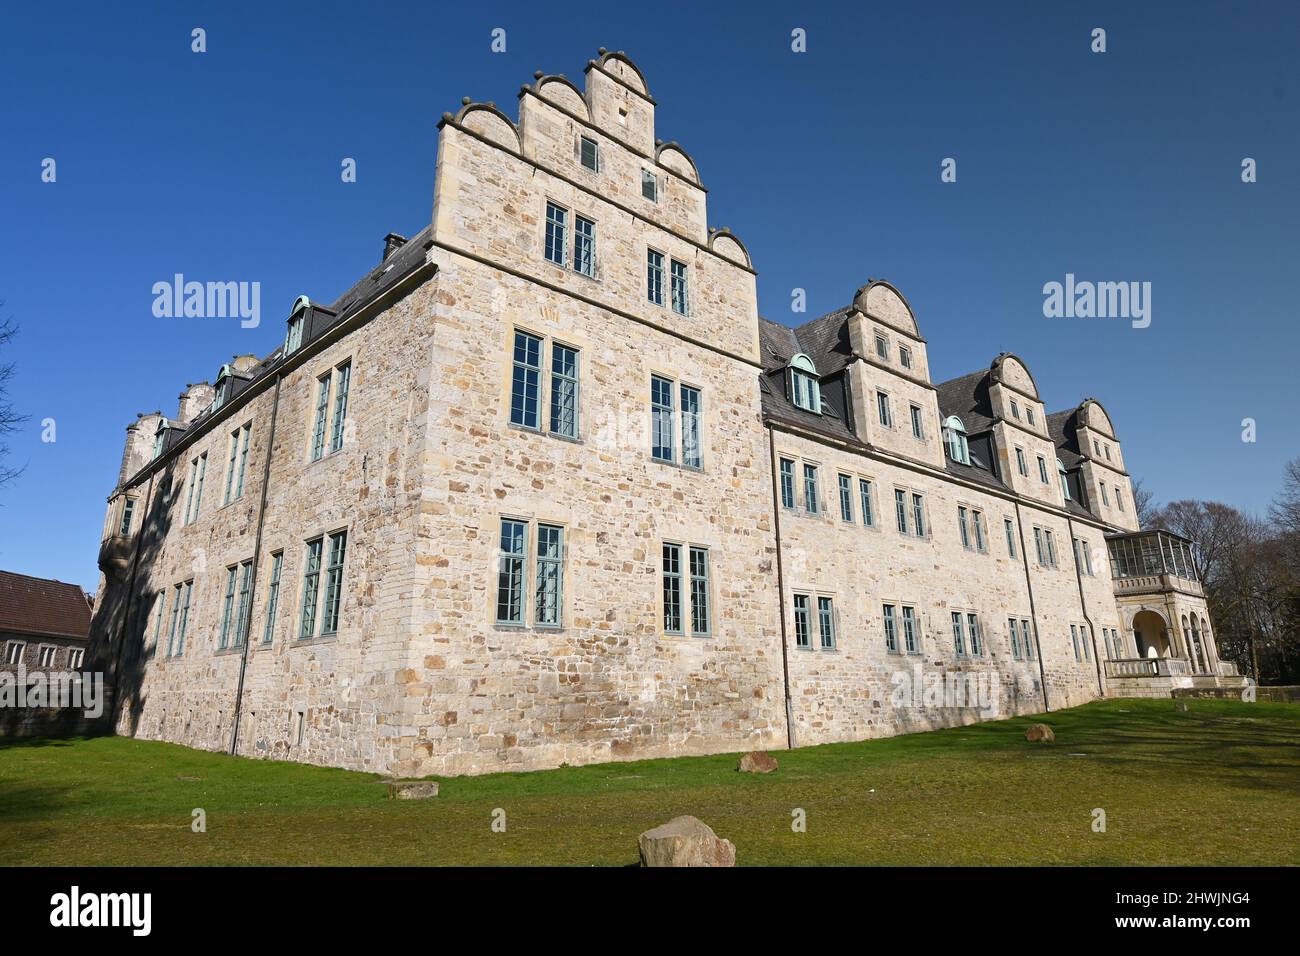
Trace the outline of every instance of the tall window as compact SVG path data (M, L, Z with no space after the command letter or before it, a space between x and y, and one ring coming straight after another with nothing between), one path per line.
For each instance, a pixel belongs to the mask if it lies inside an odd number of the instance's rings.
M162 633L164 622L166 616L167 598L167 590L165 589L159 591L157 596L153 648L150 653L151 657L161 645L162 639Z
M876 395L877 399L878 413L879 423L885 427L892 427L892 416L890 406L889 396L883 392L877 391Z
M291 317L288 324L284 352L286 356L297 350L301 345L305 321L305 314Z
M947 445L949 457L954 461L965 464L970 464L969 450L966 432L961 419L955 416L950 416L944 423L945 440Z
M953 611L951 617L953 631L954 647L955 652L958 657L962 657L966 656L966 649L963 625L963 618L961 612Z
M814 365L806 355L799 354L792 359L789 367L790 375L791 399L797 407L817 413L821 412L819 379Z
M906 346L900 344L899 349L899 357L902 367L909 369L913 368L912 355L911 350Z
M958 506L959 529L962 546L969 549L971 545L968 524L968 509L964 506Z
M325 448L325 441L332 373L327 373L318 379L317 398L311 450L311 460L316 461L323 457Z
M1073 542L1075 554L1076 564L1083 572L1089 576L1094 576L1094 573L1089 548L1086 541L1079 538L1074 538Z
M657 177L652 171L642 169L642 193L644 198L657 203L658 192L657 187Z
M176 584L173 598L172 611L169 628L167 652L166 656L170 658L179 653L177 646L178 623L180 619L182 599L184 584Z
M820 646L824 650L833 650L835 646L835 630L833 602L832 598L818 596L818 611Z
M337 632L342 593L343 568L345 559L347 534L345 530L329 535L328 563L326 567L326 584L323 616L321 630L321 634L332 634Z
M1019 420L1021 416L1018 402L1013 399L1010 402L1010 406L1012 414L1015 419Z
M874 516L872 507L871 492L871 482L867 479L859 479L859 488L860 508L864 525L871 526L874 524Z
M1082 661L1082 656L1080 646L1079 638L1076 625L1071 624L1070 629L1074 655L1077 661Z
M1066 470L1059 457L1056 462L1059 479L1064 500L1071 500L1071 496L1069 486Z
M798 648L811 649L811 636L810 603L809 596L805 594L794 594L794 605L795 643Z
M1025 654L1026 660L1033 660L1035 655L1034 650L1030 635L1030 625L1028 620L1021 619L1021 630L1022 644Z
M278 601L283 560L283 552L276 551L272 555L272 564L269 582L264 626L262 640L262 644L268 644L272 642L278 605Z
M540 384L542 339L521 331L516 331L514 341L510 423L533 429L540 428Z
M708 548L692 547L689 550L689 560L692 633L697 636L706 636L710 633L709 580Z
M232 566L227 569L227 581L223 605L218 647L223 649L228 648L234 608L235 591L237 582L238 566Z
M701 432L700 416L701 412L701 395L699 390L683 384L680 388L682 427L682 462L684 466L697 469L702 467Z
M895 605L885 604L883 608L883 626L886 646L888 651L897 653L898 647L895 612Z
M581 216L575 216L574 241L574 270L589 277L594 277L595 267L595 233L596 227L594 222Z
M914 608L907 606L902 606L902 615L905 650L909 653L920 653L920 637Z
M794 462L787 458L781 458L779 462L780 493L782 506L788 509L795 509L795 489Z
M662 587L663 597L664 631L669 634L681 634L683 629L682 612L681 553L681 545L665 543L662 547Z
M683 315L688 315L688 289L687 268L685 264L674 259L670 261L671 297L672 308L674 312Z
M324 542L323 538L318 538L307 543L304 576L303 597L300 618L299 639L309 639L316 634L320 576Z
M1037 458L1040 480L1044 484L1049 484L1049 477L1045 458L1040 454Z
M128 497L124 499L118 531L119 536L129 535L131 531L133 520L133 514L136 502L134 498Z
M896 517L899 534L908 534L906 492L896 489L895 494Z
M852 480L851 476L842 473L837 476L842 520L848 522L853 522L853 501Z
M188 494L185 523L189 524L196 520L200 512L206 469L207 454L205 453L192 461L190 486Z
M1024 452L1022 448L1016 446L1015 453L1017 464L1017 470L1022 477L1028 477L1029 473Z
M230 450L224 503L229 503L242 497L247 462L250 425L246 425L232 432L230 439Z
M1013 659L1018 660L1022 659L1022 653L1016 619L1012 618L1008 618L1008 625L1009 641Z
M1028 424L1032 426L1036 424L1035 412L1033 406L1026 406L1026 413Z
M1100 482L1100 487L1103 503L1108 507L1110 506L1110 502L1107 490L1107 486L1104 482Z
M580 157L581 165L592 171L599 171L599 142L584 136L580 138Z
M562 622L563 552L563 529L558 526L539 524L537 528L537 553L535 595L535 623L540 626L559 627Z
M670 380L657 376L652 376L651 385L652 429L652 458L670 463L675 461L674 419L675 415L673 389L673 384Z
M819 501L819 495L817 481L817 467L809 463L804 463L803 468L804 494L804 502L805 510L812 515L820 512Z
M184 583L183 592L181 596L181 609L178 635L177 633L176 655L182 655L184 648L193 587L193 579Z
M527 526L524 521L502 518L498 560L498 576L496 621L500 623L523 625L524 621L524 584Z
M1120 489L1117 485L1114 491L1115 504L1122 513L1125 509L1123 496Z
M347 410L350 381L351 363L347 362L339 366L335 373L336 380L331 437L329 448L331 452L339 450L343 445L345 434L345 425Z
M977 615L973 613L967 613L967 627L970 644L970 651L972 656L978 657L983 655L983 645L981 632Z
M648 300L653 304L661 306L664 304L663 295L663 255L653 250L647 250L647 292Z
M576 438L578 434L578 400L579 388L578 365L578 350L558 343L552 343L550 430L563 437Z
M913 493L911 497L912 501L913 533L918 537L924 537L926 533L926 525L924 515L923 495Z
M910 407L911 425L914 438L919 439L924 439L924 432L922 410L920 406L913 404Z
M887 339L882 334L876 334L874 338L875 342L875 348L877 356L886 362L889 358L889 347Z
M548 202L546 210L545 239L545 259L563 267L566 263L566 245L567 209L552 202Z
M238 607L233 645L237 647L243 646L247 638L251 610L252 572L253 564L251 560L241 563L240 568L240 579Z
M975 549L982 552L986 550L986 534L983 513L978 510L972 509L972 514L975 545Z
M1017 555L1014 524L1011 518L1004 518L1004 532L1008 549L1008 554L1011 559L1015 559Z

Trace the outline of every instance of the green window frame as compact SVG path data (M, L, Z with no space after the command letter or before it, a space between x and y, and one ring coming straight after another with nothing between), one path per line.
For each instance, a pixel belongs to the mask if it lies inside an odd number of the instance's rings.
M272 643L278 606L281 576L283 565L283 551L272 552L272 565L270 573L262 643L268 645Z
M320 577L324 543L323 536L306 542L303 581L303 591L298 636L299 640L308 640L315 636L319 601Z
M345 427L348 404L351 372L351 362L349 361L338 366L335 372L337 383L334 390L335 394L330 444L329 449L331 453L337 451L342 447L345 437Z

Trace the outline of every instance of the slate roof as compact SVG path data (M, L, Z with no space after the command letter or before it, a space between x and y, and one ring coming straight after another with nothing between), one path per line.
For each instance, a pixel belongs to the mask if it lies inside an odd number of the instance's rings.
M988 393L990 369L983 369L937 384L936 389L940 412L945 419L954 415L961 418L968 436L978 435L990 430L994 423L994 419Z
M1079 467L1083 459L1077 444L1076 426L1078 408L1048 414L1047 419L1048 429L1061 461L1067 470L1073 470Z
M38 636L60 636L85 640L89 634L91 615L90 604L86 595L79 586L0 570L0 631Z

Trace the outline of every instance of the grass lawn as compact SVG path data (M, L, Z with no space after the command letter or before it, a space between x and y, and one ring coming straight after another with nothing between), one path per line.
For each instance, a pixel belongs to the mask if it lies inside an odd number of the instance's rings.
M377 864L500 864L625 865L635 862L637 834L678 814L695 814L737 845L738 864L1016 865L1300 864L1300 706L1192 700L1184 713L1170 700L1107 700L1045 717L1056 733L1056 744L1028 744L1022 735L1031 717L895 738L777 752L781 770L768 776L738 774L735 755L605 764L532 773L444 779L440 797L425 801L389 801L377 776L289 763L250 760L132 739L0 740L0 865ZM206 810L207 833L190 831L193 808ZM806 810L807 832L791 832L792 809ZM1106 833L1092 832L1092 809L1106 810ZM506 810L506 833L490 829L494 807Z

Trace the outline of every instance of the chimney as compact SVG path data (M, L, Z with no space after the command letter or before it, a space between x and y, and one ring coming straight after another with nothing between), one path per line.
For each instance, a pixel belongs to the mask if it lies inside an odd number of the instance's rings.
M400 248L407 242L407 238L395 233L388 233L385 238L383 255L381 261L384 261Z

